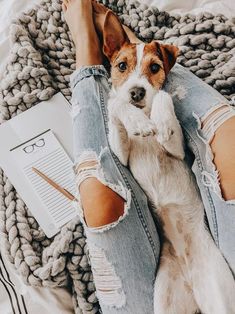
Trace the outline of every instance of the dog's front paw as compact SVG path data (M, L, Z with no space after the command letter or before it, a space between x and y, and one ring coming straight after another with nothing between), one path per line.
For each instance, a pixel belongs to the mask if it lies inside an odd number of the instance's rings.
M157 138L159 142L160 143L164 143L170 140L171 136L174 134L174 130L170 127L166 124L168 123L162 123L164 124L160 124L162 125L158 127L158 133Z
M129 126L128 130L130 134L130 135L146 137L148 136L152 136L156 134L156 126L149 118L141 120L133 121Z

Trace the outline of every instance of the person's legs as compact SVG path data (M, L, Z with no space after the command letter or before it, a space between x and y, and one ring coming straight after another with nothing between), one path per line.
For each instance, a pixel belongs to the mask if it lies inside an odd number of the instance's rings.
M76 177L76 183L80 193L77 196L80 202L79 210L85 229L89 251L90 260L99 301L104 314L122 313L149 314L153 313L153 298L154 284L159 253L159 241L155 225L149 209L146 196L134 180L128 170L120 164L117 158L110 150L107 138L107 110L106 106L109 92L108 77L106 70L100 63L101 53L96 53L93 59L92 48L97 38L91 18L91 8L89 0L73 0L64 2L63 8L67 22L72 30L72 34L76 37L75 43L78 51L83 45L83 52L87 51L87 57L77 52L77 69L71 77L72 93L72 111L74 151L74 166ZM80 10L80 19L72 13ZM73 29L80 29L78 33ZM81 31L83 34L80 38Z
M220 248L235 275L235 247L234 243L235 233L234 223L235 219L235 145L233 140L235 132L235 110L222 95L180 65L175 65L168 77L165 87L166 91L174 94L179 90L179 96L174 96L174 103L177 116L183 127L188 146L191 150L195 157L192 169L194 171L206 211L210 229L216 243Z
M94 27L93 20L91 12L92 8L90 1L85 1L63 0L62 7L66 21L69 27L75 46L80 48L76 50L76 67L87 66L95 64L102 64L102 55L100 52L100 44Z

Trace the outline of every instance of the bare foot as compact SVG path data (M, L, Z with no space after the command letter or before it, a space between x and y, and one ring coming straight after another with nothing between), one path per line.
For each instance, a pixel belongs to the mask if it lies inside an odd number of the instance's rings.
M103 5L99 3L94 0L92 0L92 3L94 15L94 23L98 33L100 34L98 35L102 35L104 26L105 16L107 12L109 9ZM128 27L124 25L122 25L131 43L142 43Z
M64 13L65 19L69 27L76 49L76 64L77 68L82 66L102 64L102 53L100 48L100 44L95 28L93 21L93 16L91 0L63 0L62 7Z

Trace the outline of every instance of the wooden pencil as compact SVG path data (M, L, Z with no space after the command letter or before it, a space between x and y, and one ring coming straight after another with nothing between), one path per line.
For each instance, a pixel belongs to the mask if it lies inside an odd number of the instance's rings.
M58 184L48 177L43 173L39 170L34 167L32 167L32 170L35 172L47 182L52 186L66 197L72 201L77 201L77 199L67 190L58 185Z

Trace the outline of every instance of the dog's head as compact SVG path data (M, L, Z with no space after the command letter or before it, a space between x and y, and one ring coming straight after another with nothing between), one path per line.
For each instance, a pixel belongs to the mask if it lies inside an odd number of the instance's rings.
M103 52L108 58L111 64L111 76L113 88L117 97L131 103L139 108L145 108L146 112L150 108L154 95L162 86L168 73L175 63L178 53L178 48L172 45L161 44L156 41L146 44L134 44L130 42L120 22L114 14L110 11L108 11L105 18L103 33Z

